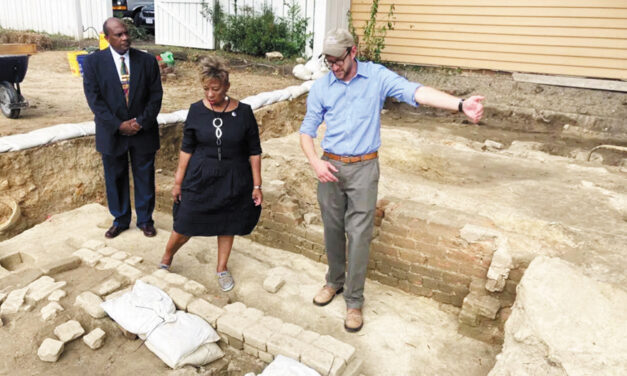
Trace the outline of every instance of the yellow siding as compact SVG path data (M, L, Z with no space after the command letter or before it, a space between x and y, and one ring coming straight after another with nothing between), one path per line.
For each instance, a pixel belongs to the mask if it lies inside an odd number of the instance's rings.
M382 59L388 61L421 65L437 65L479 69L487 69L622 79L627 79L627 0L466 0L381 0L379 4L379 15L380 25L384 24L390 4L394 4L394 29L387 33ZM355 27L361 38L364 24L369 17L371 0L351 0L351 11Z

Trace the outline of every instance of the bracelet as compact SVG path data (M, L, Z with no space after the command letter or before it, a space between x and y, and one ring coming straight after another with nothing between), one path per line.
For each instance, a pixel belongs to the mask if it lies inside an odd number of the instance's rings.
M464 98L460 99L458 106L458 112L463 112L463 105L464 99L462 99Z
M252 188L254 189L258 189L261 190L262 188L262 186L260 185L256 185Z

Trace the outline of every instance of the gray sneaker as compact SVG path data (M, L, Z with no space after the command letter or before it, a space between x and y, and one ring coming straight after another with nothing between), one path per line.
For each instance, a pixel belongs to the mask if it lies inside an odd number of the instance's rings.
M232 290L234 286L234 280L231 274L227 269L226 271L220 272L217 273L218 283L222 291L226 292Z

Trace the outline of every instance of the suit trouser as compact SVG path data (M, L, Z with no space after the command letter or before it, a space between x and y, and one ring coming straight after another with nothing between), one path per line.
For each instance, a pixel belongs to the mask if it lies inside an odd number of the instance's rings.
M134 183L134 196L138 227L147 224L153 224L152 214L155 206L155 170L154 165L155 153L138 153L132 146L127 153L117 156L102 154L108 206L110 212L114 217L114 224L123 227L129 227L131 219L131 210L129 180L129 155Z
M372 236L378 189L379 171L379 164L378 159L348 164L323 157L339 170L335 174L339 182L319 183L318 188L318 201L320 205L324 229L325 246L329 265L326 280L327 285L337 289L344 286L344 297L348 308L361 308L364 301L363 294L369 257L369 250Z

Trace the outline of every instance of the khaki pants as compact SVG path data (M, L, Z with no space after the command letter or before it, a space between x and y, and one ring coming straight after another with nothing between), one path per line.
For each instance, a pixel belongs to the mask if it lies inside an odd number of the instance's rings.
M320 205L324 229L325 246L329 265L326 280L327 285L337 289L344 286L344 297L348 308L361 308L364 301L363 293L369 257L369 249L372 236L377 197L379 176L379 163L377 159L348 164L323 157L339 170L335 174L339 181L328 183L318 183L318 201Z

